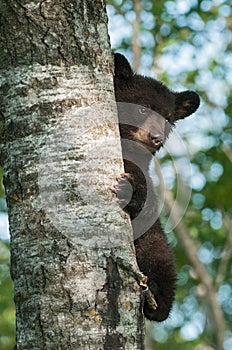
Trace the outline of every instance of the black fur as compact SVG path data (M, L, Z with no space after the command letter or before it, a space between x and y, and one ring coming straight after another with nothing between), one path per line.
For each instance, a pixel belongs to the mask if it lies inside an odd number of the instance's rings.
M129 213L132 223L137 260L139 268L148 278L148 285L159 307L154 308L147 298L144 303L144 314L149 320L162 321L168 317L175 297L176 281L176 272L173 254L167 242L166 236L161 227L157 212L158 207L151 180L148 172L151 159L157 150L162 146L176 121L186 117L194 112L199 107L199 97L194 91L188 91L177 93L170 90L162 83L154 79L134 74L126 58L120 54L115 54L115 75L114 82L116 99L118 107L119 123L125 172L118 180L117 195L121 206Z

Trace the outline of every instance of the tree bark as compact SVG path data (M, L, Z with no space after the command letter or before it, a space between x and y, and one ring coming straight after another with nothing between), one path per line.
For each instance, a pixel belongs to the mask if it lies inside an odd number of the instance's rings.
M4 168L4 184L6 189L11 235L11 268L15 291L17 334L16 349L143 349L144 327L141 309L141 291L136 280L141 277L137 270L128 217L120 210L110 189L114 184L116 176L123 171L113 92L113 66L107 31L107 21L105 7L103 0L89 1L72 0L24 1L3 0L0 4L0 70L1 111L0 116L1 140L0 161Z

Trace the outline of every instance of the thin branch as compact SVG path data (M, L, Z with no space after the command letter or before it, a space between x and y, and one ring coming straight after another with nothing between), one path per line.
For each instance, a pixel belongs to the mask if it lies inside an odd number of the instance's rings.
M224 250L225 253L223 257L221 258L219 268L218 266L218 271L215 284L217 288L222 284L225 279L226 273L228 266L229 263L232 256L232 222L231 218L227 217L225 217L223 221L224 225L228 232L227 235L227 241L225 245Z
M177 210L173 211L174 202L173 197L171 192L167 190L166 193L165 203L169 211L170 216L173 221L176 225L175 230L176 235L192 265L199 279L202 284L206 289L207 293L207 297L210 307L212 315L212 320L211 320L215 330L215 335L217 343L217 350L223 350L224 335L225 329L224 320L222 310L217 300L217 291L214 285L211 277L207 271L205 267L198 258L197 251L197 245L195 241L190 238L186 229L182 222L178 223L179 217Z
M230 161L232 162L232 151L229 147L225 146L223 146L222 149Z
M133 28L132 45L132 49L134 56L134 70L137 71L138 71L140 65L141 51L139 40L140 20L140 16L142 8L142 4L141 0L133 0L134 6L134 10L136 15L135 19L132 24Z
M203 263L199 260L198 255L198 246L197 242L190 238L188 232L183 224L180 220L180 216L177 209L175 211L173 210L174 202L173 196L170 190L166 190L165 197L165 205L168 209L170 217L175 227L175 231L179 241L184 249L186 254L191 262L199 279L204 285L208 290L212 288L213 284L213 280L208 273Z
M190 238L188 233L184 225L180 220L180 209L176 203L174 207L174 201L172 192L165 188L165 184L162 180L162 176L159 165L156 168L157 175L159 176L161 190L164 195L165 199L165 205L168 210L170 218L174 224L175 230L176 235L185 252L185 253L193 267L201 284L204 286L207 294L207 298L212 316L211 320L215 331L215 336L217 344L217 350L223 350L223 346L225 329L225 324L223 315L222 310L217 300L217 290L215 287L212 279L205 267L201 262L198 257L198 243L194 240Z

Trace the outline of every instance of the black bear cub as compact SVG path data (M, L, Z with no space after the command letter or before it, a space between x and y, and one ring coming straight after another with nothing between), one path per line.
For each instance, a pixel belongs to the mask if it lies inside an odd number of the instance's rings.
M114 85L118 111L122 150L125 172L118 180L118 185L116 190L119 203L130 216L133 230L137 262L140 269L148 279L147 284L157 304L157 308L145 296L144 307L144 314L149 320L162 321L168 317L175 297L176 281L176 272L173 254L167 242L166 236L161 227L158 215L158 203L155 196L152 181L149 175L149 166L155 152L162 146L176 121L184 118L195 112L199 105L199 97L194 91L175 92L171 91L162 83L154 79L134 74L126 58L120 54L115 54L115 70Z

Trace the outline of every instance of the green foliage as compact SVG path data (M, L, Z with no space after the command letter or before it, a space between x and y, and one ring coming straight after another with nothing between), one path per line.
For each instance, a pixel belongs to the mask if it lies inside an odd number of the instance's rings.
M0 316L1 314L0 321L0 349L8 350L12 350L14 346L15 340L15 309L13 299L13 283L10 277L9 272L9 244L0 240Z
M2 182L3 170L0 166L0 197L3 197L4 193L4 190Z
M5 211L7 210L6 206L5 197L5 193L2 179L3 175L3 170L0 166L0 213L1 211Z

